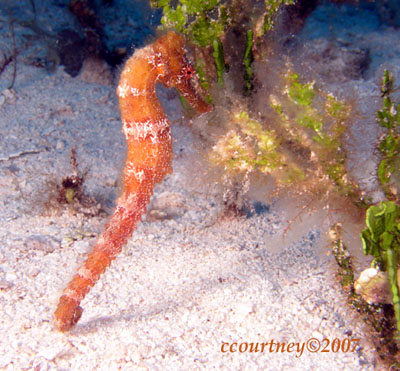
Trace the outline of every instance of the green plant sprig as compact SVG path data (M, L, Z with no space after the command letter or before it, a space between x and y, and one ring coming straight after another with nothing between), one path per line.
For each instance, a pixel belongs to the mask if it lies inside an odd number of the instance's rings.
M400 331L400 301L399 286L397 280L397 269L400 257L400 206L392 201L384 201L378 205L369 207L366 214L366 228L362 231L361 236L364 254L374 256L373 266L377 266L382 270L388 272L389 283L392 294L392 299L395 313L397 329Z
M179 0L179 3L174 8L171 4L171 0L151 0L150 2L152 7L162 8L163 14L161 21L163 27L172 28L187 35L196 46L203 47L211 46L214 40L221 37L227 24L228 16L225 7L220 4L220 0Z
M301 168L288 158L281 150L281 142L274 130L268 130L264 128L260 122L250 117L247 111L240 111L232 116L231 125L232 129L218 139L217 143L213 147L209 157L210 162L215 165L222 166L224 170L232 175L258 171L263 174L273 174L279 182L288 183L295 181L303 180L305 175Z
M346 125L350 112L350 107L342 101L330 94L326 94L316 88L314 82L301 83L299 75L289 70L285 75L286 83L285 90L280 97L271 95L271 106L278 114L281 119L281 124L290 140L308 148L316 159L324 174L328 176L338 188L343 195L351 197L354 201L359 202L360 193L356 184L349 179L345 165L346 157L341 141L341 136L346 129Z
M354 272L350 254L348 250L343 241L342 234L342 227L341 223L336 223L330 228L329 232L329 236L332 241L330 245L331 248L336 261L339 267L339 272L340 282L343 288L348 289L353 293L354 280Z
M253 86L253 81L252 83L253 75L252 64L254 59L252 50L254 33L252 30L248 30L246 34L246 41L244 54L243 59L243 63L245 70L244 78L245 84L245 93L247 94L252 90Z
M376 118L381 127L385 128L385 133L381 136L378 148L382 156L382 158L378 166L377 174L379 181L385 192L387 197L391 199L398 199L400 175L400 162L399 158L400 148L400 135L399 131L400 125L400 103L396 104L392 101L391 94L394 88L394 80L391 74L388 70L384 70L384 74L382 80L381 92L382 100L382 109L377 111Z
M227 69L224 58L223 46L221 40L217 38L213 40L213 54L212 52L217 73L217 77L218 83L222 86L224 83L223 74Z
M281 7L285 5L293 5L295 1L293 0L265 0L265 1L264 23L260 36L265 32L271 30L274 25L274 19L276 14Z

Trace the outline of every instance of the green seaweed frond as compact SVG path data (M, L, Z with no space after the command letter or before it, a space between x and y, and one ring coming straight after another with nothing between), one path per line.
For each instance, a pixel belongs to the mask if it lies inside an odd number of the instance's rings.
M195 66L194 66L198 76L201 87L206 91L208 91L210 85L207 79L206 73L206 69L207 69L205 60L201 57L197 57L195 61Z
M281 120L281 126L285 128L288 138L303 147L308 147L319 164L324 174L328 176L338 188L341 193L347 196L352 196L355 200L359 195L358 187L348 179L345 163L345 152L342 145L341 137L347 127L346 123L350 114L350 106L331 94L327 94L317 89L314 82L302 82L298 74L290 70L284 76L286 83L282 95L270 95L270 105L279 116Z
M265 0L265 4L264 23L260 37L264 32L271 30L273 28L274 24L274 19L276 14L280 8L281 6L292 5L293 5L295 1L293 0Z
M310 106L313 101L315 94L314 82L307 83L303 84L299 82L299 78L298 74L292 72L285 75L288 83L287 88L287 94L292 101L297 104L303 106Z
M246 39L245 50L243 58L243 63L245 70L244 81L245 79L245 92L248 93L252 90L253 84L252 82L253 76L252 64L254 59L252 50L253 44L253 38L254 34L252 30L248 30L246 34Z
M394 79L389 71L385 69L382 81L381 91L382 101L382 109L377 111L376 118L381 127L385 128L385 133L381 136L378 148L382 156L377 171L378 179L382 186L388 198L398 198L400 175L400 162L399 158L400 148L400 103L395 104L392 100L391 95L394 88Z
M303 180L305 175L301 168L292 162L288 160L281 150L281 141L274 130L266 130L259 121L254 119L245 110L232 115L232 129L226 134L220 137L216 144L213 147L209 157L212 164L221 166L229 173L234 174L248 172L258 172L262 174L275 174L276 170L279 173L278 182L285 183L290 183L296 181Z
M180 0L181 4L186 7L186 10L187 14L191 15L195 15L204 13L204 12L213 10L214 8L218 6L219 2L219 0Z
M196 46L205 47L212 45L214 40L220 38L225 29L226 24L228 17L224 7L219 0L179 0L178 4L169 0L152 0L150 4L154 7L162 8L163 14L161 21L164 28L172 28L187 35Z
M219 38L215 38L213 42L213 56L216 68L217 74L218 83L222 85L224 84L223 75L226 69L226 64L225 64L223 48L221 40Z
M184 32L187 21L187 16L183 8L179 5L175 8L170 7L172 6L167 5L163 7L163 14L164 14L161 20L162 25L168 28L173 28L180 32Z
M212 44L214 40L220 38L224 30L224 26L218 20L214 20L206 16L198 16L197 18L184 32L189 34L193 42L197 45L201 47L206 47Z
M384 201L378 205L369 207L366 216L366 228L362 231L361 236L363 244L363 250L366 255L372 255L374 258L373 265L377 266L382 270L388 272L388 276L393 299L393 303L398 331L400 331L400 301L399 286L397 280L397 271L400 258L400 206L392 201Z
M353 287L355 279L354 278L354 272L350 254L346 246L343 241L342 234L342 227L341 223L336 223L330 228L329 232L329 236L332 242L330 246L333 252L333 254L339 267L339 272L340 282L343 288L348 289L351 291Z

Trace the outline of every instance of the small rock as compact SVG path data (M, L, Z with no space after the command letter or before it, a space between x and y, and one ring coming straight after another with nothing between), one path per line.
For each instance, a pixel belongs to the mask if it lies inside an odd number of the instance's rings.
M9 104L10 103L15 103L16 99L16 95L14 90L12 89L5 89L2 94Z
M0 280L0 290L4 291L8 291L14 284L13 283L6 280Z
M109 86L111 86L112 82L112 74L110 69L106 62L98 58L92 57L85 59L80 73L79 75L79 79L86 82L90 83L94 83Z
M355 292L360 295L365 300L369 303L390 303L392 302L387 273L378 270L374 268L369 268L361 272L360 276L354 284Z
M60 247L60 242L57 240L49 236L43 235L31 235L25 240L24 245L25 246L27 250L33 250L42 251L46 253L46 254L54 252L56 249Z
M7 272L5 276L6 281L10 283L12 283L12 281L16 281L18 277L17 276L14 272Z
M177 193L173 192L164 192L156 196L152 203L148 215L148 221L154 220L173 219L183 216L182 215L186 212L187 208L184 201L183 196Z
M163 220L167 219L168 215L168 214L160 210L150 210L147 216L147 221L162 220Z
M42 271L37 267L29 267L26 272L29 276L34 278L35 277Z
M65 142L61 140L58 140L56 144L56 149L58 152L62 152L65 148Z
M75 251L76 251L81 254L85 254L89 251L90 245L88 241L82 240L81 241L77 241L74 243L74 247Z

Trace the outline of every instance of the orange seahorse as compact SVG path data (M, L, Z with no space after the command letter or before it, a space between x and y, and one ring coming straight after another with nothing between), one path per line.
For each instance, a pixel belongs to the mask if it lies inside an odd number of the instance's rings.
M203 113L210 111L212 107L202 99L197 90L198 80L193 69L185 56L184 41L182 36L171 31L151 44L137 51L127 62L122 72L117 92L119 98L123 131L126 137L128 150L123 175L124 188L119 198L114 212L100 237L86 260L63 292L54 316L56 327L61 331L67 331L77 323L83 313L80 303L93 285L97 282L100 276L120 252L143 215L152 194L155 184L162 181L166 174L171 172L172 146L170 125L157 98L155 89L157 81L168 87L175 87L198 112Z

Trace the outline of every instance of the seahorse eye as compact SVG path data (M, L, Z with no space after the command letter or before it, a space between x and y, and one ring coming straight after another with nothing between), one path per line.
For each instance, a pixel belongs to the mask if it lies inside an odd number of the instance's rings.
M188 65L184 68L183 74L185 77L190 79L194 74L194 68L192 66Z

